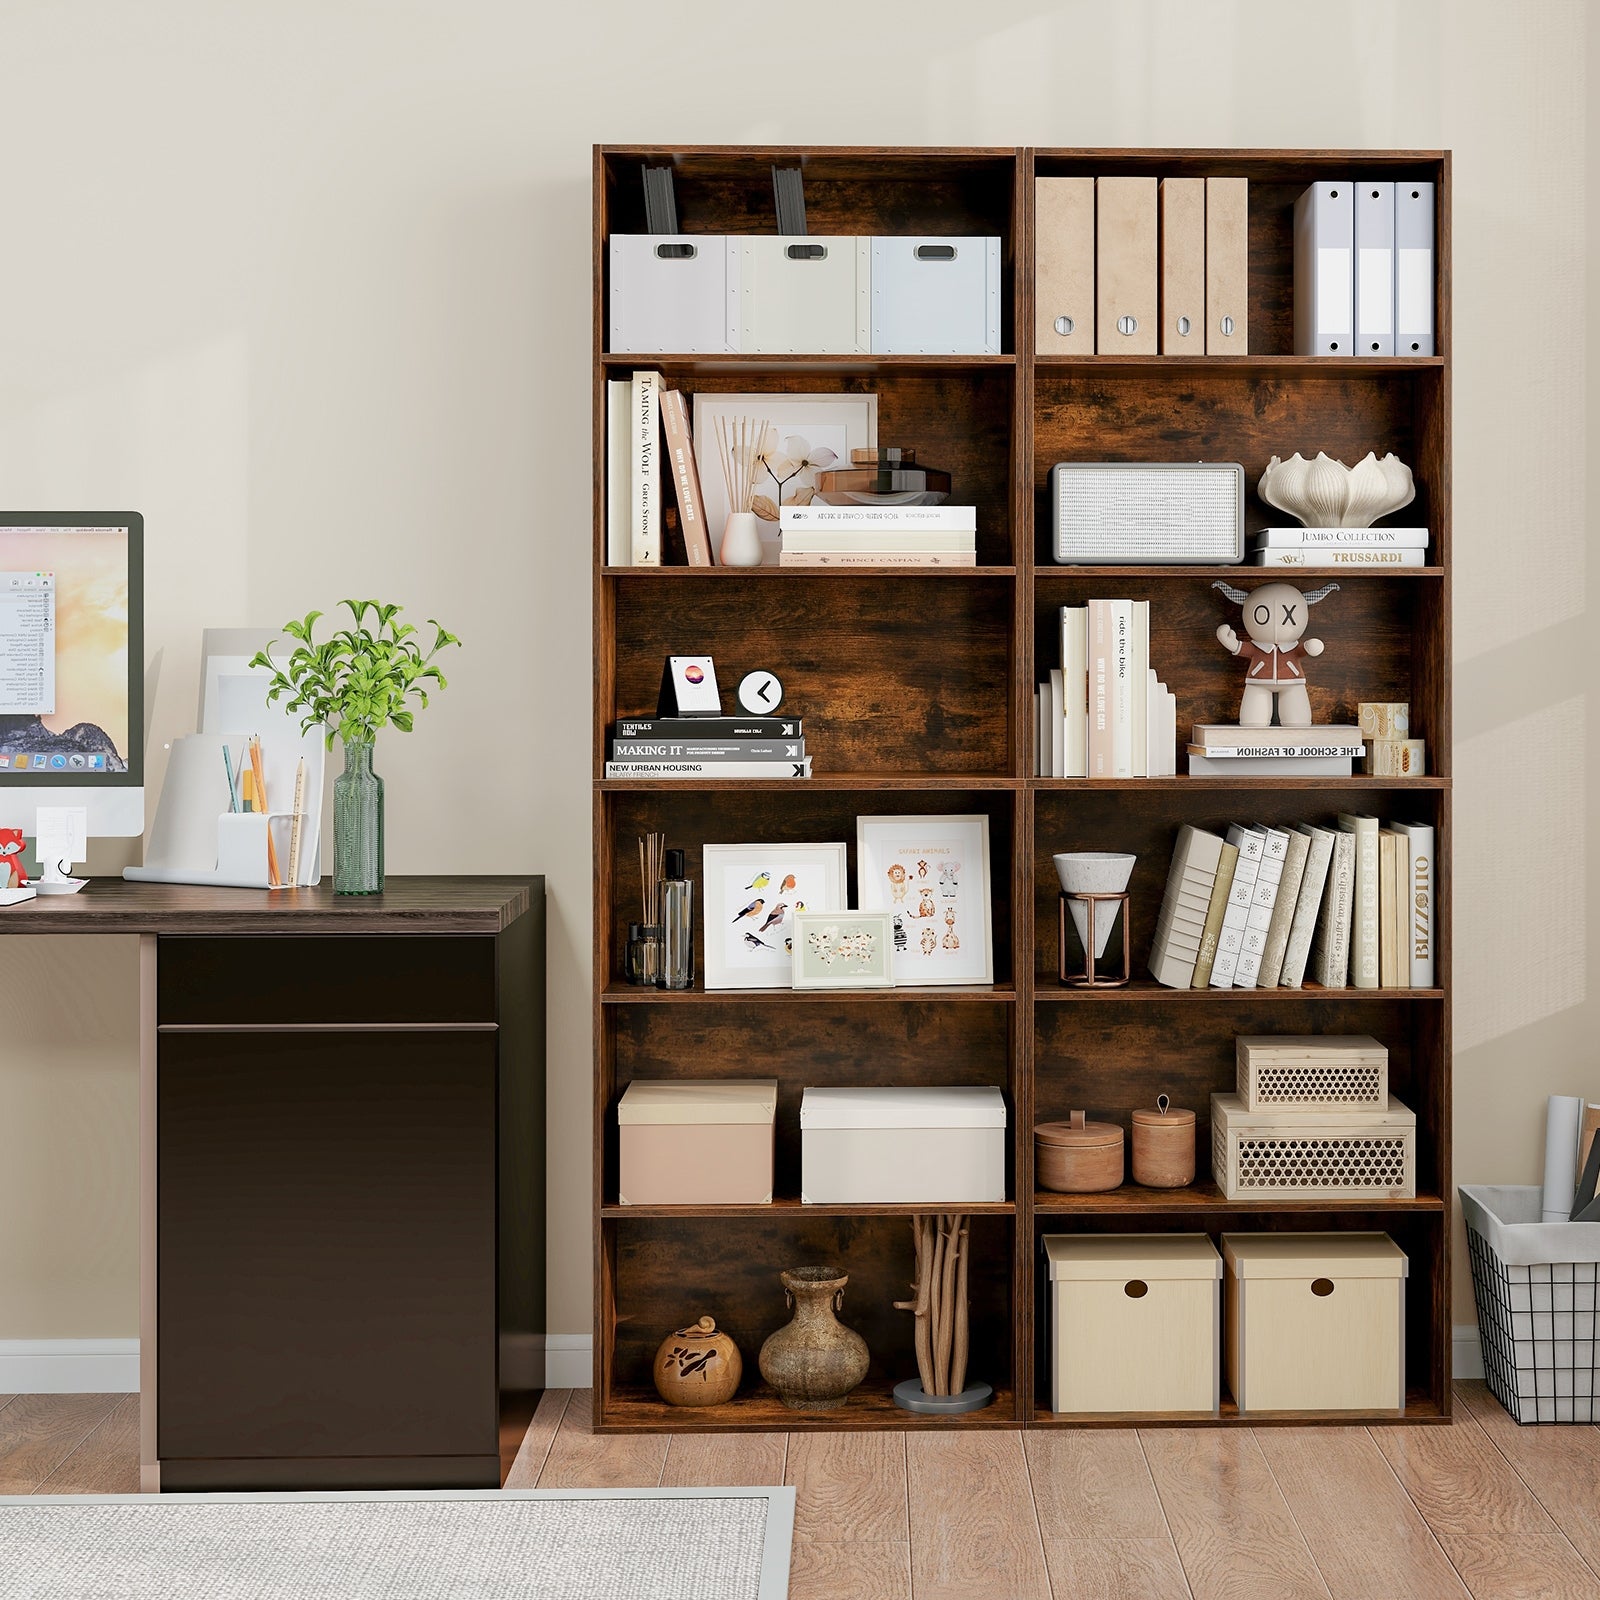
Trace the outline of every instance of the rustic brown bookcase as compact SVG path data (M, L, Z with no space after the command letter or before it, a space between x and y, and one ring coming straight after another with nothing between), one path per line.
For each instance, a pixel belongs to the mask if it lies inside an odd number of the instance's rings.
M1052 1415L1039 1238L1052 1231L1388 1230L1407 1253L1407 1421L1446 1420L1450 1406L1450 173L1448 152L871 148L599 147L594 164L594 987L595 1424L601 1431L1068 1425L1157 1419ZM1417 474L1416 519L1433 530L1429 567L1336 574L1342 590L1316 619L1328 646L1311 679L1316 720L1353 721L1359 699L1408 700L1431 763L1427 778L1034 779L1032 687L1057 658L1058 608L1110 595L1152 600L1151 661L1178 697L1180 727L1237 716L1238 668L1213 639L1226 610L1213 578L1248 586L1286 575L1247 568L1059 567L1050 560L1046 476L1057 459L1241 461L1252 487L1270 455L1322 449L1349 461L1392 448ZM880 440L913 445L979 509L977 569L816 572L690 568L669 506L661 568L605 569L605 379L650 366L681 391L877 392ZM1437 831L1437 982L1433 990L1173 991L1142 977L1121 990L1073 991L1056 982L1057 850L1137 851L1131 908L1135 961L1148 952L1177 828L1327 818L1341 810L1432 823ZM632 989L620 977L626 923L638 917L637 836L653 829L684 850L698 882L703 842L847 840L854 888L856 815L981 811L991 822L995 984L986 989L685 993ZM606 349L609 234L645 231L639 164L672 164L682 228L695 233L771 232L773 163L802 166L813 234L999 234L1006 268L1002 354L958 356L643 355ZM892 1405L892 1383L914 1373L911 1318L891 1308L911 1276L910 1206L800 1205L798 1103L806 1085L991 1083L1005 1090L1011 1117L1008 1202L973 1209L972 1372L997 1390L992 1407L950 1419L915 1417ZM1035 175L1246 175L1250 186L1250 351L1245 357L1037 357L1033 352L1033 192ZM1418 1114L1417 1199L1228 1203L1209 1180L1209 1094L1232 1087L1237 1033L1370 1032L1389 1046L1392 1090ZM1436 356L1327 359L1292 355L1292 203L1307 182L1333 175L1434 181L1438 189ZM779 1087L774 1203L747 1207L619 1206L615 1102L633 1077L775 1076ZM608 724L653 709L665 655L712 653L726 690L754 665L778 670L815 762L811 781L605 781ZM1077 1196L1034 1191L1031 1127L1077 1107L1119 1122L1163 1092L1199 1111L1199 1180L1192 1189ZM869 1378L838 1412L790 1413L755 1371L760 1342L786 1319L779 1269L828 1260L850 1273L844 1313L872 1348ZM674 1410L655 1396L648 1364L664 1334L707 1311L739 1341L747 1374L735 1401L707 1411ZM1267 520L1252 492L1249 525Z

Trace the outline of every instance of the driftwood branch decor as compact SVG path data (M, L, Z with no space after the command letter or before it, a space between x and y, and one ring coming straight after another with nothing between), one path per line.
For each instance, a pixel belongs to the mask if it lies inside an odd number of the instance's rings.
M969 1350L968 1291L969 1226L967 1216L960 1214L925 1214L912 1217L916 1272L911 1299L895 1303L895 1309L910 1311L914 1317L914 1347L923 1394L933 1398L963 1394Z

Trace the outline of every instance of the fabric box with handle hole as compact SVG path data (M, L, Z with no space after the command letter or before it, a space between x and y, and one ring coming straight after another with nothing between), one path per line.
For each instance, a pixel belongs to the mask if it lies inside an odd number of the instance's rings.
M871 238L871 349L873 353L912 354L998 354L1001 349L1001 242L998 236L878 236Z
M737 251L724 235L612 235L609 241L609 351L621 353L736 353L739 349Z
M1162 1413L1216 1416L1220 1400L1220 1291L1223 1264L1208 1236L1201 1234L1128 1234L1124 1235L1046 1235L1042 1240L1050 1280L1052 1409L1058 1413Z
M1390 1237L1381 1233L1235 1233L1222 1235L1225 1264L1225 1355L1229 1385L1241 1414L1282 1411L1365 1411L1398 1414L1404 1412L1405 1283L1408 1259Z
M801 1105L802 1201L808 1203L913 1203L945 1206L1005 1201L1007 1111L1002 1091L994 1086L806 1088Z
M620 1204L760 1204L772 1201L776 1080L685 1080L633 1080L618 1102Z
M737 288L739 333L737 348L744 353L853 354L870 352L870 239L864 236L738 236L730 239L730 285Z

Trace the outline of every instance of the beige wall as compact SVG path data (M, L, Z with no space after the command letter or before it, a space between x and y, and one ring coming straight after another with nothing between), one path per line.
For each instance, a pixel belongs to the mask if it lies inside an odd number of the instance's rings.
M929 0L915 16L832 1L762 14L700 0L581 8L496 0L20 2L7 7L0 120L8 246L0 255L0 503L140 506L147 516L156 741L191 727L200 627L268 623L350 592L379 593L441 616L467 640L450 689L412 737L384 741L395 870L544 870L551 890L551 1331L588 1330L589 145L597 140L1453 147L1456 159L1457 1171L1466 1178L1533 1181L1545 1094L1598 1090L1586 923L1595 896L1585 839L1592 793L1584 454L1585 21L1581 4L1129 0L1049 5ZM0 942L0 1337L115 1336L134 1332L134 953L126 941ZM1471 1316L1461 1273L1456 1318Z

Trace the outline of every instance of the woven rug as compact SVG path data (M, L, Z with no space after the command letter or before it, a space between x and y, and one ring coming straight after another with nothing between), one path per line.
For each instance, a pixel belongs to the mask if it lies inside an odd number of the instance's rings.
M748 1489L264 1495L69 1496L0 1499L0 1596L29 1600L781 1600L787 1595L794 1490Z

